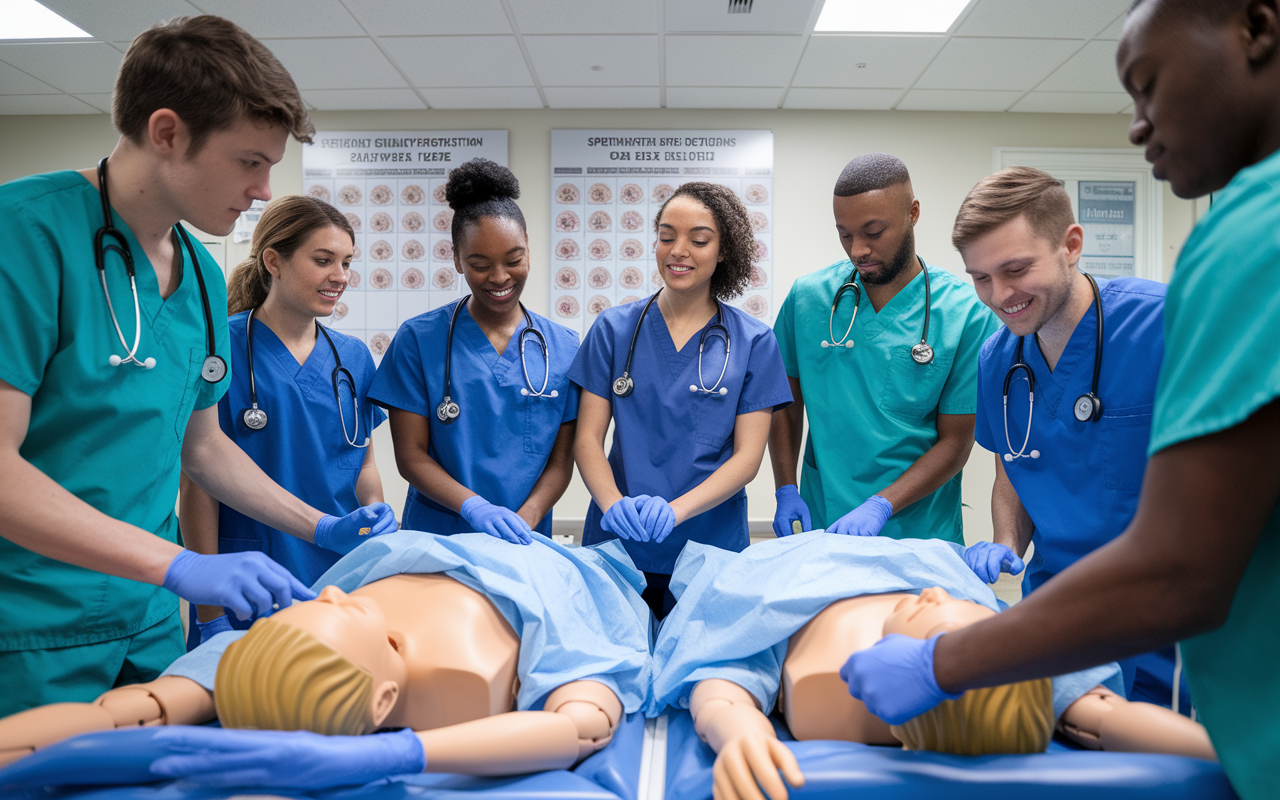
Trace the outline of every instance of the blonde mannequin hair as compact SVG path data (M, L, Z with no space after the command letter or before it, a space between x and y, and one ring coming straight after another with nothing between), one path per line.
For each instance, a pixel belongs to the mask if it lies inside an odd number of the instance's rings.
M963 755L1039 753L1046 749L1053 729L1054 719L1051 682L1048 678L967 691L958 699L945 701L933 709L902 724L891 726L891 731L909 750L925 750Z
M214 695L218 717L224 727L272 730L304 730L327 735L358 735L374 731L373 707L374 677L307 631L269 619L259 619L245 636L228 646L217 668Z

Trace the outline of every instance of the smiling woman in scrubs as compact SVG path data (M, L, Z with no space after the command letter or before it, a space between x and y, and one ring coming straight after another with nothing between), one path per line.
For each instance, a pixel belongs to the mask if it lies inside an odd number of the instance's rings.
M180 519L185 545L193 551L207 554L263 551L308 586L366 537L396 530L393 510L385 503L370 436L386 415L365 399L375 369L367 347L358 339L320 327L318 317L329 317L346 287L354 243L353 231L342 213L321 200L291 195L268 205L253 234L250 257L233 271L228 281L229 329L234 380L218 404L219 425L272 479L309 504L340 517L366 506L365 536L332 536L321 529L312 542L286 533L222 505L188 479L182 481ZM202 639L229 628L246 629L251 621L232 620L218 607L200 606L199 627Z
M524 308L519 300L531 267L525 219L516 202L520 185L510 170L485 159L475 159L451 171L445 194L454 213L452 228L455 266L472 292L468 297L412 319L402 325L382 361L369 393L372 401L389 409L397 464L410 486L403 517L404 528L443 534L480 531L514 542L529 543L531 530L551 535L553 506L565 490L572 475L572 451L578 394L565 377L578 346L577 334Z
M1124 534L1070 566L1022 602L992 619L925 642L890 637L852 657L842 673L874 714L892 722L911 717L964 689L1061 674L1181 640L1186 672L1196 706L1234 790L1245 800L1280 797L1275 760L1280 747L1280 683L1275 676L1280 650L1276 619L1280 603L1280 365L1275 355L1280 335L1280 297L1275 284L1280 255L1280 46L1280 8L1274 0L1146 0L1135 7L1125 26L1116 58L1121 81L1135 101L1130 140L1145 147L1156 178L1168 180L1176 196L1191 198L1215 192L1212 207L1196 226L1179 255L1166 300L1164 358L1155 399L1149 459L1136 515Z
M700 182L683 184L661 208L655 221L657 263L664 285L655 298L605 310L594 322L569 375L583 390L576 458L592 496L583 533L586 545L619 537L638 567L646 573L645 599L659 619L675 604L667 587L676 558L687 541L698 541L737 552L748 546L746 485L760 468L773 410L790 405L791 395L775 337L768 327L723 302L739 295L748 283L756 246L745 208L728 188ZM604 444L610 420L615 424L612 448L606 458ZM631 391L618 394L623 374L630 380Z

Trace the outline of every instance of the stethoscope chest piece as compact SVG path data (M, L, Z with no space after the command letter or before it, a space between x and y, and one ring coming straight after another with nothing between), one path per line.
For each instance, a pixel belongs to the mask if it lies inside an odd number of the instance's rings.
M460 407L451 397L445 396L436 409L436 417L444 424L449 425L458 418L460 414Z
M915 363L922 365L928 364L932 362L934 358L934 351L932 347L926 343L922 342L915 345L911 348L911 357Z
M634 380L627 374L615 379L612 385L612 390L615 396L624 397L631 395L634 389Z
M268 420L268 414L255 404L251 408L247 409L243 412L242 419L244 423L249 429L257 431L265 428Z
M1078 397L1073 406L1073 412L1076 419L1081 422L1089 422L1097 420L1100 417L1102 409L1100 398L1092 392L1090 392Z
M227 366L225 360L221 357L217 355L209 355L204 360L202 367L202 378L207 382L212 383L216 383L222 380L227 374Z

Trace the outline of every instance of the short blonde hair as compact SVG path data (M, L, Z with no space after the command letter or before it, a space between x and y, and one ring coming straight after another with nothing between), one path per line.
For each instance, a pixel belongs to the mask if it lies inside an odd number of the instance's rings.
M900 725L891 726L891 731L909 750L925 750L964 755L1039 753L1046 749L1053 730L1054 718L1051 681L1047 679L1037 680L967 691L958 699L945 701L933 709Z
M372 705L374 677L307 631L269 619L259 619L245 636L230 645L220 660L215 680L214 698L218 717L224 727L270 730L304 730L327 735L360 735L375 730Z
M1040 170L1022 165L1003 169L979 181L970 191L962 203L956 217L952 237L953 246L962 253L974 240L1020 216L1025 216L1033 232L1056 245L1063 239L1067 230L1075 221L1070 197L1058 179Z

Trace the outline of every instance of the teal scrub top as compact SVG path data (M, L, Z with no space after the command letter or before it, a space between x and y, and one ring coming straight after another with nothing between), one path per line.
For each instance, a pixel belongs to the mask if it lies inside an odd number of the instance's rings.
M1280 261L1280 152L1236 175L1192 232L1179 257L1166 300L1166 355L1157 390L1150 448L1152 455L1174 444L1232 428L1280 396L1280 359L1276 356L1280 333L1280 293L1275 290ZM1213 631L1185 641L1182 646L1186 672L1200 720L1206 726L1228 777L1241 800L1277 796L1276 755L1280 750L1280 682L1274 673L1280 661L1280 627L1275 619L1280 603L1280 509L1278 505L1267 521L1235 595L1225 624Z
M796 281L778 313L775 329L788 376L799 379L810 427L801 470L800 493L810 510L814 528L825 528L894 481L937 442L937 414L975 414L978 359L982 344L1000 327L997 319L978 299L971 285L941 268L928 267L932 297L928 342L936 353L931 364L919 365L910 356L911 347L920 342L925 316L925 291L922 271L877 313L863 290L850 339L855 347L821 347L821 341L830 339L829 326L832 299L854 270L846 259ZM942 487L908 507L896 510L880 534L895 538L941 538L963 545L960 472ZM852 293L845 293L833 324L837 339L848 325L853 310Z
M130 364L110 367L109 356L124 352L110 317L94 258L94 233L103 223L99 192L75 171L29 176L0 187L0 342L5 343L0 378L32 398L29 431L19 451L24 458L77 497L107 515L176 542L179 532L175 511L183 437L192 410L214 405L229 385L229 377L210 385L200 377L208 341L201 297L185 247L179 246L184 269L178 290L162 302L154 269L124 222L115 214L113 224L124 233L134 258L142 321L137 357L157 359L153 370ZM177 597L160 588L48 559L0 537L0 651L55 648L96 643L133 635L177 612ZM204 249L195 243L213 312L216 349L229 363L225 283L220 269ZM121 257L112 253L105 264L108 285L124 337L131 345L136 322L129 282Z

